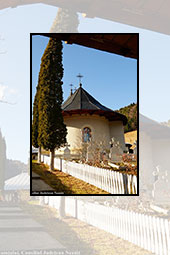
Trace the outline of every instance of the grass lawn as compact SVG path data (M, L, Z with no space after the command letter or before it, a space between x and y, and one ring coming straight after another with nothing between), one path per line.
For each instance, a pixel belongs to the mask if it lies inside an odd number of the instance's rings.
M128 143L129 143L133 144L137 139L137 130L133 131L131 131L124 134L125 138L125 142Z
M81 180L70 175L62 172L58 170L52 171L49 170L48 166L47 166L43 164L39 164L34 161L33 163L32 161L32 170L36 173L49 185L56 191L59 192L64 192L64 194L70 194L68 195L77 194L109 194L109 193L98 188Z

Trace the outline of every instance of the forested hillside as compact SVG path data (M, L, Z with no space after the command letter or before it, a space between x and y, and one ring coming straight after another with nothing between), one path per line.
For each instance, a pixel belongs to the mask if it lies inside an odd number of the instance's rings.
M125 107L121 108L118 110L116 111L126 116L128 120L128 121L124 128L125 132L125 133L130 131L137 130L137 104L133 103Z

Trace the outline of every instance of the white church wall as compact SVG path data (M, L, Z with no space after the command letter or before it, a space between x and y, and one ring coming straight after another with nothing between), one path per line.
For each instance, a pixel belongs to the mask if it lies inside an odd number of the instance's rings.
M139 163L139 173L140 177L139 179L141 183L140 187L142 188L146 188L151 191L153 187L154 179L153 173L154 169L153 158L153 146L151 138L144 132L141 131L139 134L141 136L139 137L140 143L139 148L140 152ZM143 187L143 184L145 184L145 187Z
M95 115L89 116L91 115L85 115L79 116L81 115L74 115L76 116L66 117L65 116L64 121L67 127L68 134L67 135L67 141L70 145L70 149L74 152L74 149L76 154L76 149L81 148L82 138L82 131L84 127L88 127L91 129L92 133L92 140L98 143L101 141L105 142L109 149L110 136L109 121L103 117L102 117Z
M157 165L158 167L159 165L159 169L164 172L167 171L168 177L169 182L170 180L170 172L168 170L167 165L169 164L170 146L170 139L152 139L152 143L153 157L154 171Z
M124 131L124 127L122 121L111 121L110 124L110 141L112 137L116 138L116 141L117 139L125 150L125 144Z

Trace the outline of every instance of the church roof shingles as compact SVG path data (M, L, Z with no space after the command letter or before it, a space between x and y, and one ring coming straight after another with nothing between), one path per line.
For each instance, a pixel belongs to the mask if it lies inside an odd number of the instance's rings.
M127 120L126 116L123 115L113 111L110 109L106 107L101 104L85 90L81 87L81 83L80 86L73 94L74 95L70 95L67 100L63 103L62 107L63 111L63 115L81 114L83 113L96 114L101 116L105 116L109 121L118 120L119 120L123 121L124 126L127 122Z

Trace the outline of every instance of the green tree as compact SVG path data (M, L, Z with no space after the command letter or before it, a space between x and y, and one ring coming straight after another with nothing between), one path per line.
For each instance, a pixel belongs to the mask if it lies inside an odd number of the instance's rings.
M39 98L39 81L38 84L35 97L34 96L33 110L33 114L32 131L32 144L35 148L39 148L38 155L38 161L40 164L41 160L41 146L39 146L38 139L38 134L39 118L38 106ZM40 78L39 76L39 80L40 82Z
M137 104L133 103L123 108L121 108L117 111L120 113L126 116L128 121L124 128L125 133L128 132L132 131L137 129Z
M63 101L62 82L63 75L62 54L62 42L58 40L50 38L49 42L41 60L41 66L39 76L39 84L38 111L39 116L38 133L38 144L42 146L45 150L50 150L50 159L51 157L50 169L53 170L54 168L54 150L57 149L66 143L66 136L67 132L66 127L63 121L63 117L61 107Z
M39 147L38 142L38 118L39 120L38 115L38 102L37 98L38 98L37 92L34 98L33 109L33 115L32 130L32 145L36 148L38 148Z
M57 16L56 17L54 21L50 30L51 33L78 33L78 29L79 23L78 14L76 12L69 9L58 8Z

